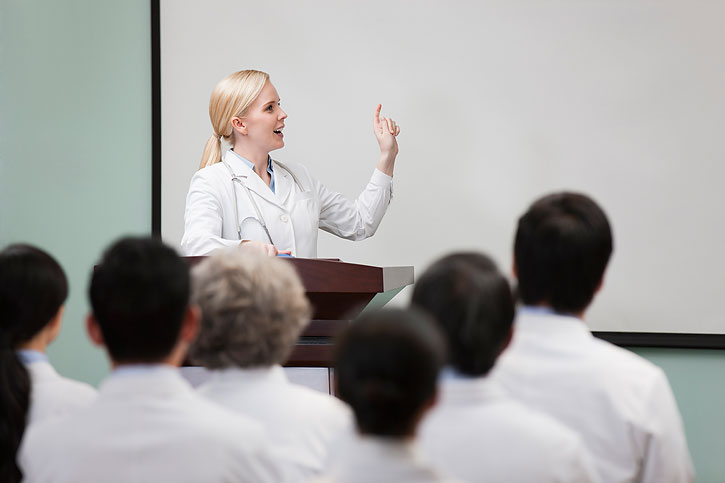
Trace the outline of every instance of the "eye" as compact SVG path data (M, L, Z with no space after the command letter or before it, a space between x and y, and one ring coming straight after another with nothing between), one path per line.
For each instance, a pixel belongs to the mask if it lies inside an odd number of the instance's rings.
M265 110L270 112L273 111L274 106L273 105L269 105Z

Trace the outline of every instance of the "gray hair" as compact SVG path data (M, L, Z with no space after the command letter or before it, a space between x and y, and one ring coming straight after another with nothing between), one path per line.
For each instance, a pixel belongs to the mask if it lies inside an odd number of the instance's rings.
M289 263L248 250L236 248L229 250L219 251L196 266L192 272L192 301L200 306L202 311L202 321L199 337L190 350L189 357L192 362L212 369L236 366L243 367L268 366L285 362L311 315L311 306L306 297L304 289L297 273Z

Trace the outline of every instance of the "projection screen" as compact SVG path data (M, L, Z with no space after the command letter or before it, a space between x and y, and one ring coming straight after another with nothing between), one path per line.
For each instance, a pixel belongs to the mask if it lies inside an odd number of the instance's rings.
M302 163L329 188L354 198L365 185L377 161L378 149L370 121L377 103L402 126L394 180L394 199L375 237L361 242L351 242L320 232L318 256L380 266L413 265L419 275L432 260L454 250L481 250L491 255L506 273L511 272L512 244L517 218L541 195L562 189L588 193L605 208L614 228L615 251L602 288L585 319L594 331L634 333L725 334L725 317L720 299L725 293L725 230L721 221L725 172L725 57L724 2L564 0L436 1L429 0L307 1L260 2L220 0L185 2L159 1L161 155L160 160L160 232L165 241L178 247L182 235L185 195L212 127L208 115L209 96L217 81L235 71L251 67L269 72L288 114L284 148L272 154L282 162ZM401 304L408 300L404 292L395 299Z

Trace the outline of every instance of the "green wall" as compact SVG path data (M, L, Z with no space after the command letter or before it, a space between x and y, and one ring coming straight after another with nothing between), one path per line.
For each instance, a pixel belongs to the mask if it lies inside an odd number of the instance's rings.
M86 294L89 271L105 246L121 234L148 234L151 226L151 125L149 1L145 0L107 1L1 0L0 17L0 245L18 241L32 242L55 254L67 271L71 285L63 333L50 350L51 359L61 373L95 384L108 372L108 365L101 351L92 347L84 335L83 320L88 309ZM720 382L725 370L725 351L658 349L634 349L638 353L659 365L667 372L683 416L699 483L725 482L725 460L722 456L725 440L725 389Z
M636 348L632 350L663 368L669 379L684 421L689 446L697 473L697 482L702 483L725 483L725 419L723 415L725 407L725 386L722 382L725 371L725 351L715 350L703 350Z
M85 339L83 323L87 310L86 291L90 269L106 245L120 235L130 233L149 234L151 223L151 162L150 13L148 0L121 1L93 0L38 1L34 0L2 0L0 7L0 117L0 244L21 241L33 243L51 252L66 269L71 287L62 334L49 351L51 359L61 372L96 384L109 369L105 357Z

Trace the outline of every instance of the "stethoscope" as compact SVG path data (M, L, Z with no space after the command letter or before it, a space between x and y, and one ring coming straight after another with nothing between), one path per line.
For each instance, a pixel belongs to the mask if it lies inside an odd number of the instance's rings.
M248 219L252 219L256 221L260 224L264 231L270 244L274 245L265 221L257 204L249 189L241 179L247 176L241 177L235 174L231 167L226 160L222 159L222 163L226 166L231 176L234 199L234 213L237 224L237 231L239 240L242 240L242 223ZM239 220L238 207L238 201L234 183L237 183L243 187L256 213L256 219L253 217L248 217L243 220ZM292 177L295 183L301 191L304 191L300 182L293 172L283 164L277 161L274 161L276 165L288 172Z

